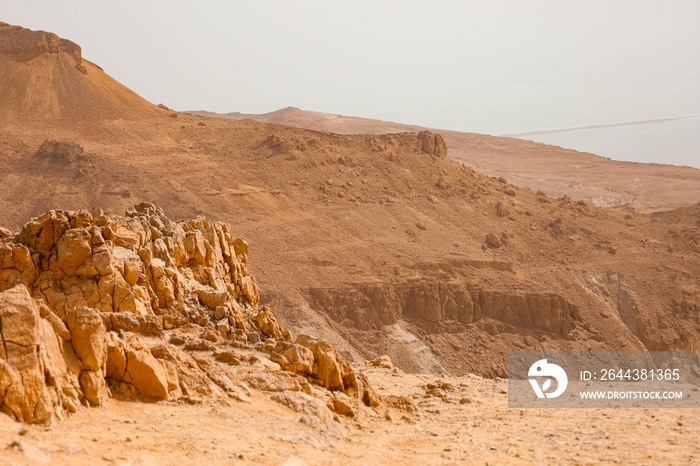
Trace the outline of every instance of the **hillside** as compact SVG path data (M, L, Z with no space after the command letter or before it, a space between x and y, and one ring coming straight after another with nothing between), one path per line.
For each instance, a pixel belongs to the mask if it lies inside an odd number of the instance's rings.
M544 192L553 197L567 195L577 200L584 200L599 206L646 213L688 205L700 201L700 170L688 167L615 161L600 156L514 138L440 130L448 146L449 157L490 176L504 177L517 185ZM207 116L215 116L232 119L250 119L342 134L381 134L403 132L417 132L427 129L438 130L371 119L352 117L302 110L290 107L266 114L217 113L200 111L190 113Z
M67 122L84 122L97 120L139 117L157 112L157 108L104 73L100 67L82 57L81 49L79 45L44 31L34 31L0 22L0 121L7 123L16 118L22 118L24 122L50 119Z
M260 282L262 304L272 307L284 328L328 339L354 363L386 353L405 371L461 374L472 372L489 377L506 375L505 358L508 349L695 349L700 342L699 303L700 205L688 202L685 208L651 214L612 210L518 186L517 180L487 176L445 156L440 136L427 132L372 135L345 135L248 120L240 121L171 112L146 105L134 109L129 119L111 113L101 120L89 118L107 108L127 108L131 93L100 94L107 102L83 96L66 100L60 112L73 118L49 118L40 125L19 113L2 131L0 150L0 224L12 230L49 209L91 209L98 206L115 215L142 201L155 202L171 219L205 215L211 221L225 221L250 242L251 273ZM481 151L478 141L488 141L500 165L517 167L518 147L511 140L471 135L475 152ZM76 87L93 73L66 73L65 80ZM29 69L55 57L49 50L26 62ZM446 134L448 155L456 150ZM54 88L52 98L60 101L60 92ZM551 167L559 154L552 148ZM538 152L543 164L547 152Z

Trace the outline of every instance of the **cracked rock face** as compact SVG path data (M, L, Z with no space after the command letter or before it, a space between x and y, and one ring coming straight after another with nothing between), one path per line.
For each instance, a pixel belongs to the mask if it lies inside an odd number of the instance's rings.
M69 311L80 306L96 309L104 313L130 313L145 316L156 316L160 325L175 326L187 322L206 322L216 311L225 337L234 339L238 328L243 332L260 331L267 337L283 338L281 330L270 318L258 317L258 288L247 270L247 245L243 240L231 237L228 225L217 223L211 224L202 218L184 222L172 222L158 209L149 204L141 204L130 209L126 217L108 217L100 213L51 211L25 225L15 240L0 243L0 291L18 284L27 285L34 297L42 298L56 315L64 319Z
M328 343L301 336L294 345L289 332L281 328L269 307L259 307L258 286L247 270L247 243L231 236L229 226L199 218L184 222L171 222L152 204L140 204L128 210L126 217L109 217L98 211L51 211L27 223L16 236L6 231L0 238L0 410L21 422L46 423L76 411L80 405L101 405L113 395L155 400L217 396L250 402L250 386L265 391L293 390L314 393L335 413L356 415L360 404L376 405L378 399L367 382ZM166 337L183 348L166 343Z
M30 297L25 287L19 286L0 294L0 340L2 344L0 350L0 410L16 419L29 422L42 422L51 417L51 400L44 379L44 364L41 351L41 336L42 328L37 304Z

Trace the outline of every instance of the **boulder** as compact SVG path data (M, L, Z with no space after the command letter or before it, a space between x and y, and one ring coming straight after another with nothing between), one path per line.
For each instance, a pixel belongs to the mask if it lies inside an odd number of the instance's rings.
M43 362L41 356L41 338L40 317L38 307L25 286L19 285L0 294L0 356L0 411L19 421L34 423L49 422L53 416L53 404L46 385Z
M357 410L353 401L348 396L341 392L332 392L332 410L337 413L342 415L353 416L357 416Z
M110 334L106 344L107 349L106 366L106 377L118 381L122 381L124 378L126 370L127 360L123 344L114 334Z
M498 200L496 206L496 212L499 217L506 217L510 215L510 206L503 200Z
M79 381L86 399L91 405L98 406L104 404L109 397L109 391L102 373L98 371L85 370L80 375Z
M486 244L491 247L495 248L499 248L503 245L502 244L501 240L492 232L487 235L486 240Z
M395 366L394 365L391 360L391 359L388 355L384 355L382 356L377 358L371 361L370 362L371 365L391 370L393 370Z
M281 328L278 323L274 315L271 311L269 307L262 307L255 317L255 322L263 335L269 337L280 339L284 339Z
M222 307L226 302L230 296L228 292L210 289L208 290L202 290L199 294L199 298L201 302L211 310L215 310L219 307Z
M347 360L336 352L335 350L328 342L314 339L306 335L298 335L296 343L310 350L314 357L314 363L312 369L312 373L321 385L331 390L339 390L345 392L359 392L355 373Z
M131 385L143 396L162 400L167 398L168 392L168 373L164 366L154 357L146 346L141 341L137 336L131 336L124 344L124 353L126 360L126 364L124 374L122 381Z
M105 325L99 311L85 307L77 307L66 312L65 320L71 335L71 342L76 354L82 363L83 369L91 371L102 371L106 360L106 330Z
M281 355L283 359L279 358L285 362L281 363L282 369L298 373L313 375L313 367L315 358L314 354L310 349L298 344L294 344L289 346Z

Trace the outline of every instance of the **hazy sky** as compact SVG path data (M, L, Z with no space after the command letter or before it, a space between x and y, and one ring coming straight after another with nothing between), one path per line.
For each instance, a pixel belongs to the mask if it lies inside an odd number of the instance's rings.
M154 103L164 103L178 110L204 109L221 112L261 113L292 105L304 109L376 118L467 131L502 133L700 114L700 0L608 0L398 1L176 1L0 1L1 21L50 31L81 44L84 57L102 66L106 72Z

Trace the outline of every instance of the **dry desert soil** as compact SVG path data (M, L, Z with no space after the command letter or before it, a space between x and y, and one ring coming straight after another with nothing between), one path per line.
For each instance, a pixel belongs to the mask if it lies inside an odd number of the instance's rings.
M6 421L0 424L0 431L8 444L17 445L2 453L8 464L38 464L51 462L57 464L268 464L273 465L332 464L556 464L697 464L700 457L697 436L700 423L693 410L680 409L640 410L576 410L507 409L506 382L470 376L444 378L399 373L373 367L368 372L371 381L383 395L417 395L417 411L407 411L391 407L367 420L345 422L346 438L336 438L298 421L298 414L263 396L256 396L252 404L232 403L213 403L194 406L177 402L145 403L111 400L106 406L86 409L53 427L25 427ZM454 387L446 391L447 398L424 398L426 384L438 382L448 383Z
M81 56L80 46L51 34L0 23L0 227L0 323L5 342L31 334L32 356L0 353L0 422L0 461L9 464L403 464L414 461L420 464L697 464L699 456L697 411L665 409L509 409L507 403L507 351L512 350L699 350L700 338L700 169L630 163L516 139L429 129L289 108L263 115L179 112L149 103ZM27 318L15 328L5 323L20 311Z

